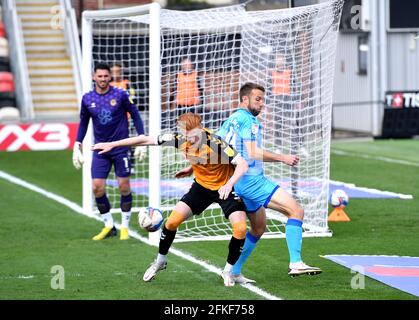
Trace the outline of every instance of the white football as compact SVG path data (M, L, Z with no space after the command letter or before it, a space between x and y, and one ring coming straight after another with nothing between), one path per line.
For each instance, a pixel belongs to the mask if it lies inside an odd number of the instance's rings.
M340 189L338 189L332 192L330 199L330 204L334 207L346 207L348 204L349 198L347 194L344 190Z
M143 208L139 211L138 218L138 222L140 227L148 231L149 232L154 232L158 230L161 226L163 222L164 218L163 213L158 209L149 207L147 208Z

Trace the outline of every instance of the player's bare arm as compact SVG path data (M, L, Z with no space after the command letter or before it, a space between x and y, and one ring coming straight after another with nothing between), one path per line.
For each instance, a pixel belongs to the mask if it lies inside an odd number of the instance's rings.
M174 138L174 134L163 134L156 137L153 137L144 135L140 135L140 136L123 139L117 141L101 143L98 143L92 146L90 150L95 151L101 150L99 154L107 153L116 147L131 146L145 146L160 145L171 142Z
M175 178L182 178L187 177L191 175L192 175L193 171L192 166L189 166L185 168L180 170L175 174Z
M258 147L255 141L245 141L244 143L246 147L248 154L251 159L258 160L265 162L281 162L287 165L292 166L297 165L300 159L298 155L288 155L280 154L264 150Z
M93 150L91 151L95 151L102 150L98 153L101 154L106 153L110 151L116 147L131 146L133 146L157 145L157 139L153 137L149 136L141 135L142 136L138 136L111 142L99 143L93 145L91 149Z
M238 155L233 159L232 163L236 166L233 174L225 185L221 187L218 191L220 195L220 199L227 199L234 186L247 170L248 168L248 164L246 160L239 155Z

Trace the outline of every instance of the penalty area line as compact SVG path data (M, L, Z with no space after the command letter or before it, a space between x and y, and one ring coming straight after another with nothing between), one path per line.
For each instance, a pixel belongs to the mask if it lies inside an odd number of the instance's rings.
M9 182L20 186L40 194L69 208L75 212L98 221L102 221L99 216L95 215L86 214L81 206L63 197L48 191L42 188L0 170L0 178L1 178ZM171 248L170 252L192 263L197 264L209 271L221 275L222 270L204 261L198 259L189 254L175 248ZM258 295L268 300L282 300L282 298L273 295L251 284L243 284L241 286ZM156 246L149 241L148 238L142 236L137 232L130 229L129 234L131 237L151 246ZM119 229L121 224L115 223L115 227Z

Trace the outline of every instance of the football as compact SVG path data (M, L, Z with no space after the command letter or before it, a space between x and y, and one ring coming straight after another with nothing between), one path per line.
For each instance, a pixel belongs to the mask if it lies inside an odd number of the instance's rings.
M334 191L333 192L330 197L330 203L333 207L337 208L338 207L346 207L348 204L349 198L347 194L344 190L338 189Z
M143 208L139 211L138 218L138 222L140 227L148 231L149 232L154 232L158 230L161 226L163 222L164 218L163 214L160 210L155 208L147 207L148 208Z

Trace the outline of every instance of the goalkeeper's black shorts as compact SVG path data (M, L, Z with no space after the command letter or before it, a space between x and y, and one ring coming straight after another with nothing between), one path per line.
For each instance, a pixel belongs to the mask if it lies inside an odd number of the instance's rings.
M234 189L229 195L227 199L223 200L219 198L219 194L217 190L213 191L206 188L194 181L190 189L181 199L181 201L187 204L191 209L194 215L198 215L202 213L205 209L213 203L218 203L222 209L224 214L227 219L230 214L236 211L246 211L243 202L240 200L235 199L235 195L233 193Z

